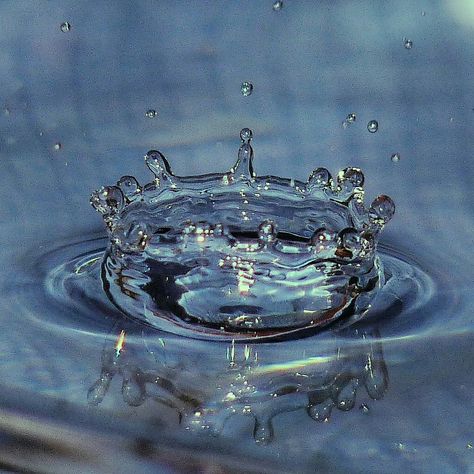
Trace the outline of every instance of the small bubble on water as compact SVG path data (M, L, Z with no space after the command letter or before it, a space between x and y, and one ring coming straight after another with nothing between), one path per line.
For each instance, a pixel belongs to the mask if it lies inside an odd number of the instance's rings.
M400 160L400 155L399 153L395 153L391 155L391 161L394 163L398 163Z
M71 29L71 24L69 22L65 21L66 22L61 23L60 28L60 30L64 33L69 32Z
M378 131L378 127L379 125L377 121L376 120L372 120L368 122L367 128L370 133L375 133Z
M370 409L368 405L364 403L360 405L359 410L363 413L365 413L363 414L369 413Z
M413 45L413 41L407 38L404 38L404 45L405 49L412 49Z
M241 91L242 95L246 97L251 95L253 91L253 84L247 81L241 83Z
M145 116L148 118L154 118L158 115L157 114L156 110L152 109L149 109L145 112Z
M273 11L279 11L283 8L284 4L282 0L276 0L273 4Z
M55 151L59 151L62 147L62 144L60 142L56 142L53 146L53 148Z
M247 128L243 128L240 132L240 137L242 141L248 141L252 139L253 135L253 133L251 129Z

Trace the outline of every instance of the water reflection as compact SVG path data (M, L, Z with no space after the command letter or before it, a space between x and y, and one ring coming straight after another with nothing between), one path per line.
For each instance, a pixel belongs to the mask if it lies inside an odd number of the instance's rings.
M363 398L377 400L383 398L388 386L388 371L384 359L380 334L375 328L369 331L352 327L339 331L334 331L327 337L313 336L314 344L305 344L305 349L298 349L296 341L265 343L225 343L203 342L197 345L184 338L177 338L129 321L121 321L107 337L102 351L100 375L88 391L88 402L92 405L99 405L110 391L113 377L121 379L121 394L125 404L150 410L149 399L176 412L176 423L190 431L218 435L222 433L228 420L233 417L246 416L254 420L253 436L257 443L268 443L274 436L272 419L286 411L305 410L312 419L321 422L329 421L333 408L348 412L354 408L358 392L362 410L370 410Z

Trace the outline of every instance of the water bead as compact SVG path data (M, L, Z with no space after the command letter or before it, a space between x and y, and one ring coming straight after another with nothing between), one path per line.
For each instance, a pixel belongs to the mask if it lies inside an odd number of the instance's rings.
M273 11L279 11L283 8L284 4L282 0L276 0L273 4Z
M253 84L247 81L241 83L241 94L246 97L251 95L253 91Z
M404 39L404 45L405 49L412 49L413 45L413 41L409 39L405 38Z
M56 142L53 146L53 148L55 151L59 151L62 147L62 144L60 142Z
M391 161L394 163L398 163L400 160L400 155L399 153L395 153L391 155Z
M145 112L145 116L148 118L154 118L158 115L157 114L156 110L152 109L150 109Z
M172 175L170 166L168 162L162 153L156 150L150 150L145 156L145 161L148 167L153 174L159 179L163 174L167 174Z
M367 128L370 133L376 133L378 130L379 125L377 121L376 120L372 120L368 122Z
M346 122L348 122L350 124L354 123L356 121L356 117L357 118L355 113L349 113L346 118Z
M376 198L372 203L369 210L369 218L372 223L383 226L384 225L391 220L395 212L395 205L391 198L385 195L381 195Z
M347 186L349 183L352 188L358 187L362 187L364 183L364 176L361 170L358 168L349 167L351 168L346 168L338 173L337 180L339 184Z
M253 133L251 129L247 128L243 128L240 132L240 137L242 141L250 141L253 137Z
M132 176L123 176L117 183L117 185L121 190L124 196L130 199L137 195L140 191L140 186L137 180Z
M69 32L71 29L71 24L69 22L65 21L66 22L61 23L60 28L60 30L64 33Z
M90 201L91 205L99 212L104 215L108 215L113 214L120 211L123 207L124 201L123 195L120 189L116 186L108 186L100 188L92 194Z
M275 241L276 239L276 235L275 226L274 222L270 220L266 220L261 223L258 228L258 235L260 240L265 243L269 243Z
M330 172L324 168L317 168L311 173L308 179L308 187L310 188L314 187L321 188L327 187L331 185L332 179Z

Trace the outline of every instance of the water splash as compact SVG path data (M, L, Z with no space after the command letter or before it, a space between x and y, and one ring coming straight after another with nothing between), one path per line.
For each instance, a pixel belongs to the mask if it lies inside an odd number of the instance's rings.
M237 161L229 172L191 177L174 176L166 158L158 151L152 150L144 157L155 179L142 187L132 176L121 177L116 186L104 186L91 195L91 205L102 214L111 240L103 262L103 284L111 300L127 314L160 328L173 326L190 327L211 334L241 333L258 336L280 333L291 329L322 326L344 315L363 312L384 281L383 267L375 249L380 232L393 215L395 207L389 196L379 195L367 209L364 204L364 175L358 167L340 170L335 181L327 169L317 167L305 182L272 176L257 176L253 167L252 131L243 128Z

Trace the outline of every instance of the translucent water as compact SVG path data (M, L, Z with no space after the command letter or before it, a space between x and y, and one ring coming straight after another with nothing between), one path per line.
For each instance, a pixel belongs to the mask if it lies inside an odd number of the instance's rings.
M376 252L379 233L395 212L395 205L389 197L382 195L375 199L368 209L364 206L364 176L358 168L347 168L339 172L334 182L327 169L317 168L305 183L273 176L258 177L253 168L252 130L245 128L240 134L242 140L236 164L227 173L188 177L176 177L163 155L157 151L148 151L144 160L156 179L142 187L134 177L122 177L116 186L102 187L91 195L91 205L102 214L110 236L110 245L103 261L104 286L111 300L127 314L159 328L177 330L198 324L200 333L206 325L210 334L219 335L234 331L247 335L272 334L327 324L344 315L362 314L385 281L383 266Z
M86 9L68 0L57 2L0 2L2 79L0 126L1 263L0 470L27 472L352 472L357 473L470 472L474 461L473 368L473 271L472 240L473 112L472 12L468 2L431 2L425 17L419 14L427 6L410 2L286 2L282 11L272 12L272 2L219 2L190 9L186 2L91 2ZM189 191L191 177L234 172L248 187L241 194L234 181L217 188L231 190L242 207L226 213L253 230L234 239L272 250L271 256L286 254L280 250L311 247L310 260L338 238L340 227L353 211L333 214L335 226L310 229L301 241L279 234L289 207L306 202L295 188L318 190L338 187L338 170L350 168L347 185L360 187L362 168L365 216L382 224L392 207L376 195L390 195L396 203L396 214L377 237L378 286L350 296L362 310L345 312L326 325L253 329L187 321L179 311L162 329L156 326L160 311L154 298L136 283L148 270L121 272L122 280L104 275L103 258L112 245L101 216L88 205L90 192L105 183L116 185L122 194L110 190L108 206L123 199L127 210L134 195L156 193L160 197L149 221L167 211L159 206L165 181L172 202L187 189L194 203L200 190L213 184L212 178ZM271 193L293 199L290 206L274 206L271 217L251 215L257 199L252 183L267 175L288 176L260 194L267 208ZM170 159L173 171L153 192L145 183L157 184L140 157L156 148ZM246 124L253 130L252 147L256 153L249 179L235 163L239 129ZM188 242L215 250L219 240L196 232L201 214L214 223L204 204L186 229ZM126 250L134 262L156 243L143 228L129 234L137 250ZM242 265L242 290L253 292L259 281ZM339 238L345 249L358 249L358 236L348 231ZM239 93L242 80L252 80L258 93L246 98ZM238 262L217 268L236 279ZM343 130L341 120L355 110L358 120ZM375 117L381 126L372 136L365 125ZM322 192L320 200L331 212L337 204ZM410 51L403 50L403 34L416 42ZM159 121L143 116L150 107L159 111ZM58 27L66 18L73 28L65 34ZM156 171L163 165L159 154L152 153ZM132 305L143 300L155 313ZM394 164L390 159L394 152L402 158ZM296 287L289 291L296 301Z

